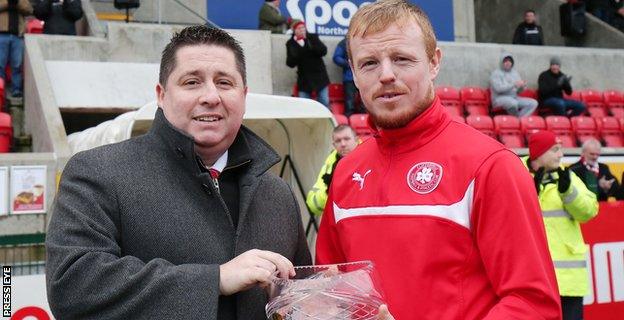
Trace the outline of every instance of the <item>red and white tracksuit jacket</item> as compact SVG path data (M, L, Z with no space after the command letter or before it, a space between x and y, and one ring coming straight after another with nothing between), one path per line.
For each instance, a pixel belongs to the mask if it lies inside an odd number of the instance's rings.
M391 313L397 320L414 319L452 320L467 319L560 319L560 305L553 265L548 250L541 213L532 179L518 157L499 143L464 124L452 120L436 97L432 106L403 128L382 131L359 146L339 163L333 178L317 241L316 264L328 264L362 260L373 260L381 278L382 288Z

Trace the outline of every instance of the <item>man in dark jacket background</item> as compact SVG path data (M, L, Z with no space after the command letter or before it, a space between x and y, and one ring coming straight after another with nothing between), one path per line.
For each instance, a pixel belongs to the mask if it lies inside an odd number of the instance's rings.
M333 61L336 65L340 66L343 70L343 85L345 104L345 116L349 117L356 112L355 102L358 95L358 91L353 79L353 73L350 66L346 46L346 37L339 42L334 52L333 57Z
M316 92L317 101L329 108L329 98L328 91L329 79L324 62L322 57L327 54L327 47L321 41L317 35L306 31L305 23L300 20L294 20L292 24L293 34L286 44L287 52L287 59L286 64L291 68L297 67L297 84L299 93L299 97L310 98L313 92Z
M560 69L561 61L557 56L550 59L550 68L540 74L538 80L538 94L540 102L540 105L551 109L555 115L570 116L576 116L585 112L586 108L582 102L571 99L566 99L562 96L564 91L567 95L572 95L572 88L570 82L572 77L565 75Z
M56 319L162 319L265 320L266 293L258 285L267 285L275 275L284 278L295 275L293 265L309 265L311 261L296 199L287 183L267 171L279 161L279 156L268 144L242 125L247 90L244 55L239 43L223 30L205 26L190 26L177 33L163 51L156 93L159 106L150 132L143 136L79 153L70 159L63 172L46 239L47 264L46 269L48 302Z
M537 25L535 11L531 9L524 12L524 21L518 25L515 31L512 42L513 44L534 45L544 45L543 34L541 26Z
M624 198L620 193L620 188L619 183L606 164L598 162L601 152L601 145L599 141L595 139L590 139L583 142L582 149L581 159L577 162L571 165L570 169L584 182L588 189L596 194L599 201L607 201L610 196L614 197L619 200L623 200Z
M44 21L44 34L76 35L76 29L75 24L83 15L83 13L80 0L39 0L34 7L34 14L37 19Z

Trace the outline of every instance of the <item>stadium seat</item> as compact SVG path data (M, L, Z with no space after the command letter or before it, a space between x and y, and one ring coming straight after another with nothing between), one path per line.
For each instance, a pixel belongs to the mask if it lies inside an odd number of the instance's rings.
M488 90L478 87L464 87L460 89L460 95L462 103L468 113L472 115L488 115L489 103Z
M26 33L35 34L42 34L43 32L43 23L41 20L35 19L30 19L26 24Z
M596 119L598 131L603 134L605 133L612 134L616 134L621 132L620 124L617 118L613 117L604 117L600 119Z
M598 91L590 89L586 89L588 90L583 90L579 92L579 93L581 97L581 101L585 103L588 106L604 107L605 105L602 93Z
M604 107L596 106L589 106L588 104L587 108L587 112L588 111L591 117L596 118L600 118L608 116L606 109Z
M349 122L351 126L362 139L363 141L365 136L366 137L370 136L374 133L373 129L369 126L368 121L368 114L354 114L349 117Z
M527 116L529 117L524 117L520 119L521 125L521 130L523 134L527 137L531 134L537 131L546 129L546 124L544 119L540 116Z
M11 116L9 113L0 112L0 153L6 153L10 151L10 148L13 137L13 130Z
M495 139L496 139L496 136L494 128L494 124L492 118L486 115L485 116L481 115L470 115L466 117L466 123L481 132Z
M567 117L563 116L548 116L545 120L547 129L553 131L562 142L563 147L570 148L577 146L573 135L572 128L570 121Z
M571 95L569 95L564 92L563 94L563 98L568 99L576 100L578 101L582 101L581 96L579 91L573 91Z
M585 116L578 116L570 118L570 121L574 132L580 144L584 142L589 139L594 138L598 139L599 137L596 123L594 118Z
M463 112L462 104L461 100L460 93L455 87L449 86L440 86L435 88L436 95L439 97L440 101L444 106L449 107L454 107L458 109L461 115Z
M4 100L5 94L5 83L3 79L1 77L0 79L0 110L3 110L4 106L5 98Z
M517 117L508 115L498 115L493 118L494 123L495 131L498 135L499 141L509 148L521 148L525 147L524 139L521 130L520 121Z
M620 91L616 90L606 90L603 94L604 101L607 108L612 115L618 118L624 118L624 93Z
M536 89L526 88L519 93L518 96L527 98L531 98L537 100L538 100L538 94Z
M293 85L292 92L291 96L294 97L298 97L298 87L296 83Z
M444 106L445 110L452 116L457 116L462 117L462 113L458 107L452 106Z
M340 101L333 101L335 102L330 102L330 109L333 114L341 114L341 115L345 113L345 109L344 102Z
M345 115L341 114L335 114L334 112L333 116L336 121L338 125L347 125L349 124L349 120L348 119Z
M330 102L340 101L340 102L344 101L344 91L343 84L339 83L330 83L328 88L329 92L328 93Z

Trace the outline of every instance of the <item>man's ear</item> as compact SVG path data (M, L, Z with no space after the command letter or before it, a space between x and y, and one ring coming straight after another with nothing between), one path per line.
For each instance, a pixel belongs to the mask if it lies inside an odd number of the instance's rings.
M156 89L157 101L158 106L162 108L164 99L165 91L164 87L159 83L156 85Z
M442 53L440 48L436 47L434 54L430 61L430 65L429 69L431 77L431 81L433 81L437 76L439 72L441 63Z

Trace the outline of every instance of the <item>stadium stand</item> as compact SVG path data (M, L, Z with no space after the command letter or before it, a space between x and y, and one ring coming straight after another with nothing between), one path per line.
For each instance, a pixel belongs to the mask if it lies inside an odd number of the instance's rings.
M624 93L620 91L611 89L612 90L607 90L603 92L603 96L605 104L610 113L615 117L620 119L624 118Z
M624 147L624 140L623 136L624 132L622 125L618 119L614 117L603 117L598 123L599 128L602 140L604 141L605 146L610 147Z
M490 106L488 90L484 88L473 86L468 87L464 87L460 89L460 93L461 101L467 113L471 115L489 115L489 104Z
M329 86L329 93L328 91L330 103L333 102L344 102L344 91L343 84L339 83L330 83Z
M0 153L6 153L10 151L13 135L12 121L11 117L8 113L0 112Z
M456 109L456 113L462 115L464 114L463 105L459 90L452 86L439 86L434 89L441 102L445 107L450 108Z
M349 117L349 122L351 126L362 140L366 140L368 138L373 135L374 131L368 124L368 114L354 114Z
M346 116L342 114L338 114L334 113L333 116L337 123L337 125L347 125L349 124L349 120Z

